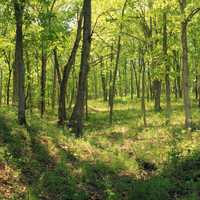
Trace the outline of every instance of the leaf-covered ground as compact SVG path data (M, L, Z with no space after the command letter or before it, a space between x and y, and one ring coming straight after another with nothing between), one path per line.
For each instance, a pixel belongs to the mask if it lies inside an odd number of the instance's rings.
M184 118L182 104L174 102L170 124L166 124L165 114L164 110L159 113L154 112L151 104L148 105L148 114L147 112L148 128L143 128L139 103L134 103L127 100L122 100L118 99L116 103L116 108L113 126L109 125L108 120L107 105L99 101L89 101L89 108L90 111L89 118L85 125L85 136L80 139L75 139L73 135L65 128L58 128L56 124L56 116L52 113L48 113L42 121L36 111L31 116L28 112L28 128L22 128L17 125L16 118L14 110L2 107L0 113L0 199L58 200L81 200L85 199L98 200L129 200L169 200L173 199L184 200L196 200L200 199L200 133L197 126L194 131L190 132L185 131L183 127ZM200 118L200 111L197 107L193 107L193 117L195 124L198 125Z

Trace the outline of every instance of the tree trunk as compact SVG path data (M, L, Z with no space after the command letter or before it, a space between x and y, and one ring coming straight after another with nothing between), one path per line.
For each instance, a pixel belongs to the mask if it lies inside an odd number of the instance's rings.
M189 84L189 74L188 57L188 52L187 35L187 23L183 22L181 24L181 33L182 51L182 64L183 70L183 95L184 101L185 119L185 124L186 128L188 128L190 127L192 122L191 109L191 105L189 93L190 89Z
M121 50L121 34L123 27L123 22L121 22L120 27L118 40L117 45L117 51L116 60L113 76L113 80L111 89L110 100L109 99L110 105L110 124L112 124L113 114L114 100L116 87L117 71L118 73L119 62ZM125 1L122 11L122 17L121 15L122 20L123 20L125 12L125 9L127 4L127 0L125 0Z
M166 11L164 11L163 16L163 51L165 67L165 77L166 93L166 111L167 123L168 123L170 119L171 107L171 98L170 81L170 67L168 63L168 46L167 42L168 38L166 37L168 37L167 30L167 15Z
M22 2L20 1L14 0L14 6L16 25L16 37L15 56L15 63L17 72L18 96L18 121L20 125L24 125L26 124L25 109L25 94L24 90L25 78L25 71L23 55L23 28L22 30L23 22L23 18L24 6Z
M161 97L161 80L156 79L153 81L154 89L154 97L155 103L154 105L155 111L159 112L160 111L161 111L160 99Z
M76 137L80 137L82 135L83 123L84 112L85 98L86 91L87 85L87 80L89 69L89 63L91 44L91 0L84 0L83 11L84 20L83 31L83 42L81 58L81 63L79 77L78 87L75 105L72 114L69 124L72 128L76 135Z
M143 118L144 127L148 126L147 125L146 114L145 97L145 68L144 55L142 55L142 64L141 62L142 66L142 93L141 102L141 106Z
M17 71L16 60L13 65L13 89L12 100L12 104L16 106L18 101L18 75Z
M133 100L134 92L134 75L133 66L131 65L134 65L133 61L131 61L130 69L131 73L131 87L130 85L131 89L131 100Z
M43 117L45 110L46 105L45 104L46 88L46 71L47 59L47 55L45 45L43 41L42 43L42 59L41 74L41 92L40 107L41 117Z
M184 103L185 119L185 127L187 128L191 127L192 120L191 111L191 105L189 93L190 89L189 82L189 73L188 56L188 52L187 33L187 27L188 23L187 23L186 19L183 19L182 23L181 21L181 35L182 53L182 62L183 88L183 99ZM186 0L182 0L181 2L180 0L180 6L181 12L184 16L185 12L186 4Z
M81 10L80 19L79 17L77 32L76 37L73 48L72 49L70 56L67 63L64 68L63 77L60 86L59 102L58 115L59 121L58 119L58 124L63 125L66 120L66 104L65 100L66 94L67 85L70 73L73 66L74 65L77 52L81 38L82 27L83 15Z
M56 98L57 94L56 92L57 82L57 78L56 73L57 75L56 70L56 65L54 62L53 71L53 77L52 92L52 111L54 111L56 102Z
M103 97L103 101L105 101L106 103L108 95L107 92L107 86L106 75L104 70L104 66L102 58L101 59L101 77L102 85Z

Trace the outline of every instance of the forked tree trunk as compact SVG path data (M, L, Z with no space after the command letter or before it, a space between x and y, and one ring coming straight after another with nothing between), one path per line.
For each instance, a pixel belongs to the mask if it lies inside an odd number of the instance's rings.
M83 31L83 42L81 58L81 63L79 77L78 87L75 105L70 120L69 124L72 128L73 132L75 132L76 136L77 137L78 137L82 136L83 126L84 108L85 102L85 98L87 86L87 80L89 69L89 63L91 44L91 0L84 0L83 11L84 20Z
M63 77L60 84L59 104L58 113L58 123L59 125L63 125L67 118L66 113L66 101L65 103L67 85L70 73L73 66L74 65L77 52L81 38L82 27L83 15L81 10L80 19L79 17L77 32L76 37L73 48L72 49L70 56L67 63L64 68Z

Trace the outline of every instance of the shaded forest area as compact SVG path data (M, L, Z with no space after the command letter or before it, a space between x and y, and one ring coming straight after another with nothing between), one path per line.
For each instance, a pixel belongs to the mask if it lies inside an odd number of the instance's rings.
M137 200L200 200L200 68L199 64L200 48L200 0L100 0L0 0L0 199L5 200Z

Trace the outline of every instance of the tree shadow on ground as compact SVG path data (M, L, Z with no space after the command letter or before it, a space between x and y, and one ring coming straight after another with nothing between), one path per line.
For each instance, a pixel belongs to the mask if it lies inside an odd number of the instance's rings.
M144 170L141 166L140 169L140 178L136 178L136 175L128 173L122 165L116 165L97 158L93 161L81 160L71 152L65 151L66 160L62 163L59 162L49 153L48 146L45 142L41 142L39 129L34 128L22 129L16 128L16 130L11 129L9 121L6 117L0 116L0 140L2 144L7 146L8 152L6 159L8 163L14 165L21 170L22 181L26 183L28 187L32 188L37 195L37 199L52 200L83 200L81 199L102 200L106 199L113 200L164 200L181 199L185 198L198 200L200 196L200 151L192 153L188 158L183 158L179 155L175 155L170 163L168 163L162 172ZM79 170L80 174L75 177L70 168L67 167L66 162L72 163L72 168Z

